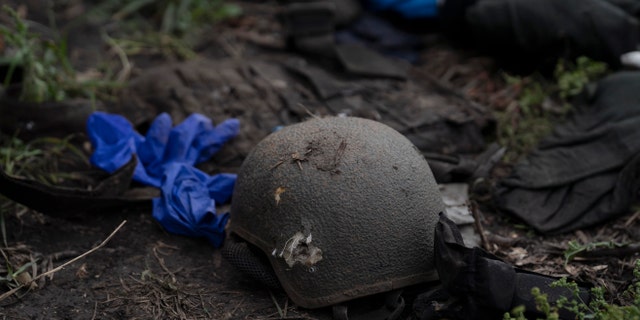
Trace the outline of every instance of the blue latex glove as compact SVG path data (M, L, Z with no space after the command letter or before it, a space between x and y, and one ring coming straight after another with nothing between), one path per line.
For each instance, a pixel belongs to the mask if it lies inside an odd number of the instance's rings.
M221 148L223 144L238 134L239 130L239 121L235 119L229 119L214 127L209 118L199 114L194 114L172 129L172 118L164 112L155 119L144 137L135 131L130 122L121 116L100 112L96 112L89 117L87 124L88 134L95 150L90 159L92 164L110 173L116 170L128 162L133 154L137 154L139 161L133 176L134 180L150 186L160 187L161 179L164 172L164 166L169 163L179 162L193 165L207 160Z
M214 247L219 247L224 239L224 229L229 217L227 213L220 215L216 215L215 206L216 201L225 202L229 200L236 178L233 174L221 174L210 176L195 168L181 163L172 163L167 166L162 180L161 197L153 199L153 217L162 224L167 231L177 234L195 237L205 237Z
M87 122L88 135L94 149L94 152L90 158L91 163L109 173L112 173L127 163L135 153L136 145L144 141L144 138L134 130L130 122L123 117L96 112L90 116ZM139 162L134 175L139 175L138 171L141 165Z
M161 188L161 197L153 199L153 216L167 231L188 236L205 237L215 246L219 246L224 238L224 228L228 219L227 214L216 216L215 203L224 203L230 200L236 178L236 174L219 174L210 176L192 166L207 160L221 148L225 142L237 135L239 131L239 121L231 118L214 127L209 118L199 114L193 114L180 124L172 128L172 118L164 112L154 120L145 137L136 132L130 122L121 116L100 112L96 112L89 117L87 124L88 135L94 147L94 152L91 157L91 163L107 172L112 173L127 163L135 153L139 159L133 177L134 181Z
M406 18L410 19L421 18L431 18L437 16L438 12L438 7L437 0L368 0L372 10L377 11L386 11L388 10L397 12Z

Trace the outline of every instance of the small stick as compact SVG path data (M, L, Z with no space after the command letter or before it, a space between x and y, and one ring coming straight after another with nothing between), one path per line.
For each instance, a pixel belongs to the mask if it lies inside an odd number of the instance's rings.
M161 267L165 272L171 276L171 278L172 284L178 283L174 273L170 271L166 265L165 264L164 259L159 256L158 253L157 246L153 248L153 253L155 257L159 263Z
M640 216L640 210L639 210L633 214L624 224L624 227L627 228L631 226Z
M481 240L482 247L486 250L490 252L491 252L491 250L489 242L488 242L484 232L484 229L480 220L480 215L478 211L477 204L474 202L471 203L471 208L472 214L474 218L474 224L476 229L480 236Z
M276 307L280 318L284 318L284 314L275 297L275 296L271 290L269 290L269 292L271 296L272 300Z
M92 320L96 319L97 311L97 307L98 303L96 300L94 303L94 307L93 314L91 320Z
M83 258L99 249L108 243L111 239L124 225L128 221L124 220L110 235L97 246L84 253L57 267L46 272L40 274L29 281L1 295L0 296L0 301L2 301L27 285L31 284L33 282L38 280L43 277L50 275L61 270L67 266Z

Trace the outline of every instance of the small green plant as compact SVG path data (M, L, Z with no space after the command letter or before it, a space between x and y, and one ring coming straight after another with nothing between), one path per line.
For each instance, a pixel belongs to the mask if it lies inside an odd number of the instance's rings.
M14 50L12 56L4 58L9 65L8 71L3 80L3 84L6 88L11 82L16 71L21 67L23 74L22 88L20 98L24 101L40 102L49 101L60 101L66 98L65 90L59 84L63 78L72 76L68 61L60 54L66 50L66 45L63 41L55 45L52 41L41 40L34 34L30 32L27 23L20 18L16 11L7 6L3 6L3 11L11 16L14 24L13 30L5 26L0 26L0 34L4 37L6 44Z
M556 301L549 301L548 296L539 288L534 288L530 291L536 302L537 310L545 317L541 319L552 320L559 319L558 310L566 310L575 315L575 319L618 320L636 320L640 319L640 259L636 260L633 272L634 278L631 285L627 288L623 294L631 302L626 305L619 305L608 302L605 298L604 289L601 287L595 287L590 289L590 301L586 302L581 297L581 290L575 282L563 278L552 283L550 287L555 287L566 288L571 293L571 297L561 297ZM520 306L515 308L510 312L504 314L503 320L527 320L524 307Z
M118 21L118 29L110 31L109 39L110 44L118 47L129 56L144 54L161 55L169 59L187 60L193 58L197 55L193 49L207 32L218 22L240 15L241 11L239 6L220 0L108 0L97 6L91 13L97 20L112 21Z
M524 313L525 313L526 309L524 306L518 306L514 308L509 312L505 313L503 316L503 320L527 320L527 319Z
M576 59L575 63L569 62L565 60L559 60L556 66L554 73L558 89L558 94L561 99L566 100L580 94L586 85L590 82L603 76L608 70L607 64L602 62L596 61L584 56L581 56Z
M7 263L6 267L7 271L5 275L0 275L0 284L4 284L7 288L12 289L19 287L31 278L31 275L27 272L27 268L33 267L34 263L35 262L31 261L22 265L15 270L13 270L11 264Z
M503 146L507 147L507 152L504 159L508 162L513 162L517 160L524 154L528 153L538 142L543 137L549 134L552 130L551 113L542 107L550 89L548 84L534 76L524 78L511 76L505 76L507 83L511 85L517 90L519 90L517 101L506 108L504 111L495 113L498 121L497 134L497 141Z
M541 139L550 134L556 121L562 119L571 108L569 100L580 93L588 83L602 77L608 69L605 63L592 60L586 57L580 57L574 62L569 62L565 60L559 60L554 71L554 80L546 79L536 74L527 77L505 76L505 81L517 91L516 101L504 110L496 113L496 117L498 121L497 132L497 139L500 144L507 147L507 152L504 159L508 163L515 162L523 155L531 151Z
M0 34L8 48L6 56L0 57L0 63L8 64L8 70L2 79L2 84L6 88L15 81L18 70L22 71L19 100L38 103L47 102L57 102L74 97L95 98L96 92L100 90L109 90L119 87L121 84L108 81L80 81L76 78L76 74L67 56L67 41L61 38L46 39L31 32L27 23L10 7L5 5L1 9L12 18L12 27L0 26Z

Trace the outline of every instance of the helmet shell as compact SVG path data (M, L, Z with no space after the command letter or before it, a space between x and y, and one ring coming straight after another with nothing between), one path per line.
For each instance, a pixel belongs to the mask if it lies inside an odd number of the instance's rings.
M286 127L268 136L255 147L242 164L235 187L232 201L230 230L266 253L282 286L293 301L302 307L311 308L321 307L426 281L437 279L434 263L434 228L444 207L438 188L428 164L416 147L402 135L388 126L371 120L349 117L330 117L313 119Z

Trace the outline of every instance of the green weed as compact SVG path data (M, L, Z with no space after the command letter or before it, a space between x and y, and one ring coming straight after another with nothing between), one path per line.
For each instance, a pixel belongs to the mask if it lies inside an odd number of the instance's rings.
M136 0L132 1L118 0L112 0L120 3L116 7L120 8L113 16L116 20L121 20L136 14L145 14L152 17L158 24L159 29L162 33L180 36L199 28L206 23L213 23L230 17L234 17L241 14L241 10L237 5L227 4L220 0Z
M112 46L116 46L129 56L142 54L159 55L171 59L187 60L197 56L193 49L204 34L210 31L210 27L223 20L240 15L241 11L240 7L221 0L110 0L102 3L91 11L92 15L103 21L117 21L118 28L112 31L108 41Z
M620 305L607 302L605 298L604 289L601 287L595 287L590 289L590 300L588 303L581 299L580 289L576 283L563 278L552 283L550 287L559 287L568 289L571 293L571 297L561 297L556 301L549 301L548 296L539 288L533 288L531 292L536 302L537 310L545 316L540 319L553 320L559 319L558 310L567 310L574 314L576 319L617 320L636 320L640 319L640 259L635 261L635 266L633 272L634 278L631 284L622 295L627 297L630 303L626 305ZM524 307L520 306L504 314L503 320L526 320L525 311Z
M596 80L606 74L608 69L606 64L592 60L586 57L580 57L574 62L569 62L565 60L559 60L556 66L553 79L546 79L536 74L525 77L520 77L505 75L505 80L517 93L517 100L504 110L496 113L497 125L497 141L508 149L504 159L508 164L516 161L522 156L529 153L539 142L543 138L551 133L555 123L562 119L567 112L571 110L570 99L582 92L585 86L590 82Z
M27 273L27 269L32 267L35 263L35 261L31 261L24 264L18 267L15 271L7 259L6 269L6 273L4 276L0 275L0 284L4 284L10 289L16 288L22 285L24 281L21 276L26 273Z
M4 5L2 10L12 18L12 27L0 26L0 35L4 39L8 54L0 58L0 63L8 64L8 70L1 82L6 90L15 81L17 72L22 71L22 79L20 83L20 93L17 98L22 101L39 103L52 101L57 102L76 97L95 99L97 92L110 90L120 87L121 83L105 80L79 81L73 68L67 56L67 41L59 36L54 39L46 39L31 32L27 23L11 7Z
M602 62L592 60L583 56L576 59L575 63L564 60L560 60L557 64L554 73L559 97L564 100L571 98L581 93L585 86L590 82L603 76L608 70L608 66Z
M518 77L507 76L506 77L507 83L520 90L517 101L506 108L504 111L496 113L496 118L498 122L497 131L497 142L503 146L508 147L504 159L509 163L517 161L523 155L528 153L542 138L550 133L552 129L551 112L543 108L543 104L548 97L548 92L550 91L549 84L533 76L524 78Z

